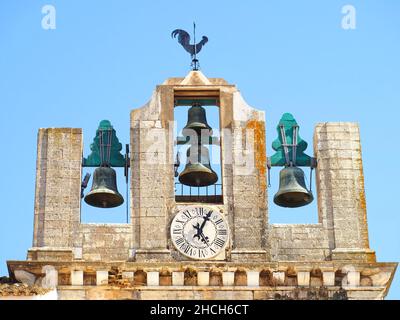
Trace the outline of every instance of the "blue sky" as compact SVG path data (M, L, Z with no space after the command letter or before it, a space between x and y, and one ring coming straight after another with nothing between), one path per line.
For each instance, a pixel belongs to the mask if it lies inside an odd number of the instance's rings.
M0 193L3 199L0 224L0 274L7 274L5 260L10 259L24 259L32 240L33 213L36 155L36 134L39 127L80 127L84 129L85 154L89 153L89 146L100 119L111 119L122 143L129 142L129 111L143 105L150 97L154 87L168 77L185 76L189 70L189 56L169 35L174 28L191 29L193 20L197 22L198 37L207 34L209 41L199 56L203 73L209 77L222 77L231 83L236 84L249 104L266 112L268 145L275 139L275 127L284 112L292 112L300 125L302 138L312 144L313 129L316 123L330 121L354 121L360 124L363 149L371 249L377 250L378 261L400 261L400 215L397 208L399 176L397 161L400 157L398 120L400 116L400 2L396 0L264 1L112 1L76 0L18 1L4 0L0 2L0 98L2 183ZM314 222L317 214L315 205L296 213L271 208L271 222ZM56 30L45 30L41 28L42 8L46 3L56 7ZM356 8L356 30L341 29L342 8L347 3ZM397 274L388 298L400 299L400 280Z

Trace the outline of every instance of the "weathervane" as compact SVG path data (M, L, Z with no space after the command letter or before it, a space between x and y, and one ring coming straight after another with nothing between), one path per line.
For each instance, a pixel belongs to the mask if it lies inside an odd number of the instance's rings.
M197 58L197 54L201 51L202 47L208 42L208 38L205 36L203 36L201 41L200 42L196 44L196 26L194 22L193 24L193 33L194 39L193 44L190 44L190 38L191 40L189 33L181 29L177 29L172 32L171 35L175 39L177 35L178 37L178 41L188 53L190 53L192 60L191 66L193 70L198 70L199 68L199 62Z

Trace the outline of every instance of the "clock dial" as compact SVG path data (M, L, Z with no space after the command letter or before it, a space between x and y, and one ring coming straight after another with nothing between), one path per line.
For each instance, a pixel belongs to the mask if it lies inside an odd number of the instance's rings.
M209 259L214 257L224 250L229 238L229 232L227 223L223 215L218 211L210 207L202 206L189 206L177 213L171 224L171 239L177 250L184 255L190 258L199 260L204 259Z

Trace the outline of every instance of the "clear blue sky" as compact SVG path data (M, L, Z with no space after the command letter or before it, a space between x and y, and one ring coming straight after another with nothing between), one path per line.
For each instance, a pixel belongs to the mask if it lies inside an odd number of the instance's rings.
M0 87L2 180L0 191L3 200L0 212L0 274L7 274L5 260L10 259L24 259L32 240L36 150L36 135L39 127L83 127L86 154L99 120L110 119L117 130L123 144L129 141L129 112L148 101L154 87L168 77L185 76L189 70L189 57L169 34L175 28L191 29L192 23L196 19L198 36L206 35L210 38L200 55L202 71L208 77L221 77L237 85L250 105L266 111L268 145L275 139L275 127L283 112L292 112L300 123L302 137L311 144L314 125L319 122L334 121L356 121L361 125L371 248L377 251L378 261L400 261L400 213L398 209L399 179L398 160L400 156L399 140L400 96L400 0L263 1L106 1L50 0L44 1L2 0L0 4ZM283 212L271 207L271 222L315 222L317 213L314 206L299 214ZM56 30L46 30L41 28L42 8L47 3L56 7ZM342 6L350 4L356 8L356 30L341 29ZM388 298L400 299L400 276L396 276Z

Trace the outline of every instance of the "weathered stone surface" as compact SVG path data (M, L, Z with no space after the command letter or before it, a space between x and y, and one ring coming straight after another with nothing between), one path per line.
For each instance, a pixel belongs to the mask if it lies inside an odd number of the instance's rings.
M122 279L127 279L133 281L134 277L134 272L128 271L124 271L126 272L122 272Z
M73 229L72 230L73 222L79 222L82 149L82 129L64 128L39 129L38 138L36 184L34 226L34 247L41 247L45 246L56 247L67 247L72 245Z
M72 271L71 272L71 285L74 286L78 286L83 285L84 279L84 275L82 270L74 270Z
M108 278L109 276L108 271L96 271L96 285L107 285L108 283Z
M247 271L247 285L251 287L257 287L259 286L259 282L260 274L258 271Z
M0 284L0 300L18 299L18 298L22 299L26 299L33 296L45 296L51 289L44 288L40 286L16 283L17 284Z
M29 285L34 285L36 280L36 276L33 274L29 272L22 270L16 270L14 273L15 279L20 282Z
M172 275L172 285L177 286L183 286L184 284L184 272L173 272Z
M372 275L370 278L372 279L372 282L374 286L385 286L391 278L392 274L389 272L380 272L382 273Z
M159 278L159 272L157 271L153 271L151 272L147 272L147 286L158 286L160 285Z
M208 272L201 271L197 273L198 277L198 285L201 286L209 286L210 284L210 273Z
M222 281L224 286L232 286L234 285L235 273L233 272L223 272L222 275Z
M299 286L306 286L306 287L310 286L310 272L298 272L297 275L297 282Z
M320 220L328 231L330 250L337 248L369 249L369 245L366 212L366 203L364 187L364 181L359 130L358 125L354 123L325 123L316 125L314 137L314 153L319 160L317 172L317 188L320 206L319 211Z
M54 266L49 265L42 267L42 272L46 273L45 274L45 277L42 279L41 284L41 285L43 288L52 289L56 288L58 284L58 272L55 268Z
M285 272L273 272L272 275L274 283L274 284L279 286L280 285L284 285L285 281Z
M326 286L334 286L335 284L335 273L330 271L325 271L327 272L323 272L323 285Z

